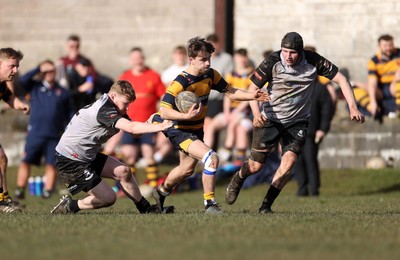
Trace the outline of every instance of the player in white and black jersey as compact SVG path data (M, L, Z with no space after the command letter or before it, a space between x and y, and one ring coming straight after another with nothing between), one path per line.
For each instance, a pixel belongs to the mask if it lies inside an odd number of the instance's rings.
M88 196L79 200L73 200L71 196L65 195L51 213L75 213L81 210L88 210L111 206L115 203L117 197L113 190L101 177L111 178L119 181L124 192L135 204L140 213L160 213L157 207L151 205L141 194L137 183L128 166L124 164L117 159L100 153L103 144L110 138L121 130L133 134L138 134L158 132L166 129L172 126L172 121L165 121L161 124L142 123L128 120L126 114L128 105L134 101L136 97L132 85L127 81L116 81L107 94L103 94L97 101L79 110L70 121L56 148L57 168L60 176L71 194L74 195L82 191L86 192ZM173 210L173 206L163 210L167 213Z
M290 178L291 171L306 139L308 122L311 108L311 97L318 75L324 76L339 85L349 106L350 119L362 123L364 122L364 115L358 110L351 85L334 64L317 53L303 49L303 39L297 32L290 32L283 37L280 50L273 53L260 64L251 77L252 82L248 91L263 87L268 82L267 90L270 97L270 101L262 103L261 112L259 105L251 100L250 104L254 117L253 123L254 127L251 154L249 159L233 177L227 188L225 199L228 204L233 204L236 200L246 177L256 173L261 169L273 147L279 142L282 147L282 156L281 163L274 176L271 184L258 212L263 214L272 212L270 207Z

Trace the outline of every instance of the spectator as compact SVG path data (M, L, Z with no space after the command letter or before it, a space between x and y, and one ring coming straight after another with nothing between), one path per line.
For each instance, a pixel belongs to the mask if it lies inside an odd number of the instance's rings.
M72 114L74 114L80 109L87 105L92 103L96 100L95 85L94 78L91 73L91 69L92 65L89 59L83 58L79 58L75 65L67 67L66 71L66 75L68 82L70 95L70 99Z
M224 80L218 72L210 67L211 54L215 51L212 44L199 37L196 37L189 40L187 45L189 60L189 65L187 69L177 77L169 87L161 103L161 107L158 114L154 115L153 122L160 123L167 119L176 121L175 125L164 132L173 144L175 148L180 150L179 155L180 160L179 165L172 170L168 175L165 181L152 193L156 199L159 210L163 210L164 198L169 195L176 186L193 174L196 165L200 159L204 164L204 169L202 177L204 193L203 195L205 208L205 213L218 213L221 211L215 199L215 175L219 161L218 155L202 141L203 137L203 127L207 106L206 106L211 89L216 90L227 95L234 100L267 100L268 96L260 91L253 92L249 92L233 88ZM187 114L178 111L175 105L175 97L184 90L194 92L201 100L201 105L196 108L194 104Z
M227 161L232 159L232 152L235 147L236 159L242 161L245 157L248 146L248 133L252 130L251 113L248 102L231 101L228 97L224 96L224 103L223 112L214 117L209 124L205 133L204 140L205 144L210 147L214 147L214 137L216 132L226 127L226 136L224 144L224 149L219 149L218 153L222 161ZM251 82L249 78L254 69L249 63L247 52L247 50L242 48L235 51L234 56L234 70L227 73L226 78L227 83L238 89L247 90Z
M79 36L75 34L71 34L67 39L66 44L66 55L61 57L56 63L56 81L62 86L69 89L69 85L66 73L68 68L73 68L78 63L80 59L88 60L91 65L89 75L91 75L94 80L95 76L95 69L93 66L91 60L86 57L80 53L80 46L81 42Z
M29 71L20 77L20 83L29 94L30 98L31 111L23 158L18 170L17 183L17 188L15 192L16 198L21 199L25 198L25 189L31 170L31 165L40 165L42 156L45 156L45 174L46 180L42 195L43 198L49 198L55 187L56 182L55 153L55 148L69 120L70 111L69 106L69 95L68 91L60 86L55 80L55 66L53 62L49 60L45 60L39 64L39 66ZM34 79L38 74L39 80Z
M11 48L0 48L0 100L4 100L11 108L22 111L26 114L28 114L30 110L30 107L24 103L12 93L8 86L13 80L17 74L20 60L22 60L23 56L22 52L15 50ZM18 204L13 202L8 192L7 180L6 179L7 164L8 160L3 148L0 143L0 211L5 212L13 212L22 211Z
M324 76L338 84L342 90L350 109L350 119L363 123L365 118L358 110L350 84L334 64L317 53L303 49L303 39L297 32L288 32L281 41L281 50L275 52L260 64L251 77L252 83L249 88L250 91L262 87L268 82L267 90L272 100L262 103L261 112L259 105L255 102L249 102L255 119L253 121L254 127L251 154L249 159L233 177L226 190L225 199L228 204L233 204L236 200L245 179L261 170L265 161L272 149L279 141L282 146L282 154L281 163L274 176L270 186L259 210L261 214L272 213L271 206L291 177L291 171L306 140L306 134L311 107L310 100L318 74Z
M132 85L136 93L137 98L135 102L130 104L127 113L131 120L141 122L145 122L149 119L151 115L157 112L157 106L159 101L164 94L166 89L161 80L160 75L145 64L145 57L141 48L135 46L130 53L130 62L131 68L122 73L119 79L129 81ZM106 150L108 152L114 149L121 140L121 151L123 159L126 163L132 167L132 172L136 171L135 165L138 159L140 152L146 163L146 183L153 187L156 187L158 178L158 165L154 158L156 139L156 133L148 133L141 135L131 135L127 133L121 133L112 139Z
M380 36L378 39L378 50L375 56L372 57L368 62L368 91L370 99L370 108L372 116L375 117L377 113L381 110L383 115L387 115L391 117L395 117L400 104L400 98L396 108L396 100L394 95L396 92L396 86L400 86L397 82L400 78L399 74L400 66L400 49L394 47L394 38L390 35L386 34ZM393 84L391 89L391 84Z
M51 214L69 214L76 213L82 210L90 210L112 206L116 200L116 195L113 189L101 178L108 178L120 181L123 192L136 206L140 213L161 213L158 208L151 205L141 194L137 183L128 166L124 164L115 158L100 153L101 147L108 139L121 130L133 134L141 134L160 131L164 130L172 126L172 122L166 121L159 125L130 121L125 118L129 104L134 101L136 97L132 85L127 81L116 81L107 94L103 94L95 103L82 109L71 119L56 148L57 169L59 174L72 196L82 191L87 193L86 197L76 200L69 195L65 195L61 198L60 203L53 208ZM165 213L173 211L173 206L165 209Z

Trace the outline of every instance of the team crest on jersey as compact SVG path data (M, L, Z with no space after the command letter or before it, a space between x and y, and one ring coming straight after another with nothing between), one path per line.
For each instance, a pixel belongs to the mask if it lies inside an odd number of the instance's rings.
M296 134L300 137L303 138L304 136L303 130L301 130Z

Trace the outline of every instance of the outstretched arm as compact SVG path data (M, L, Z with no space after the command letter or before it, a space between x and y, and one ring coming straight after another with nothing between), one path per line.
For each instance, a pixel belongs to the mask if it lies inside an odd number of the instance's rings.
M269 95L266 93L257 88L253 91L252 92L246 91L239 89L234 88L230 86L229 85L228 90L225 94L227 96L232 100L241 101L249 101L253 100L260 101L264 102L269 100Z
M352 90L352 88L350 84L347 80L345 76L340 72L338 72L334 78L332 80L339 85L349 107L350 113L350 119L362 123L365 121L364 115L358 110L355 99L354 94Z
M130 121L124 118L120 118L116 123L115 127L126 132L133 134L137 134L152 133L161 131L165 130L173 125L173 122L168 120L164 120L163 123L157 124L146 123L134 121Z

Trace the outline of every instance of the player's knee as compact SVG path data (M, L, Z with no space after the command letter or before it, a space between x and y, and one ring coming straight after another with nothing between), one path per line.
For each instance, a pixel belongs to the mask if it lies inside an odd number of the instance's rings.
M129 166L125 165L124 165L121 171L117 176L117 179L121 181L130 181L133 175L131 170Z
M117 199L117 196L115 192L111 192L102 200L103 204L103 207L108 207L114 205Z
M204 164L204 173L208 175L215 175L219 162L219 157L217 153L216 153L212 150L210 150L203 156L202 161Z

